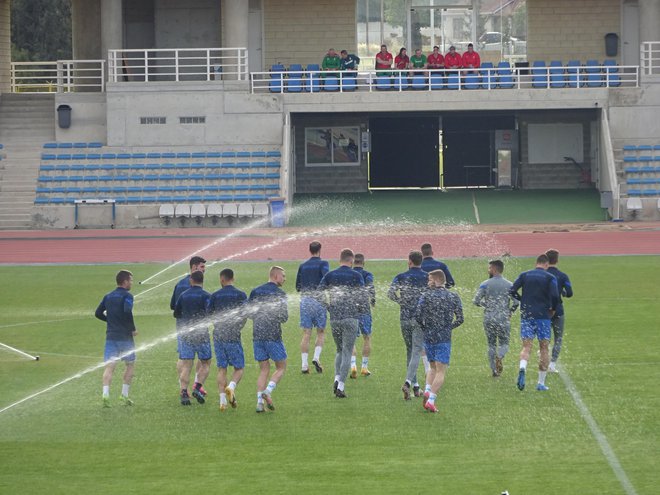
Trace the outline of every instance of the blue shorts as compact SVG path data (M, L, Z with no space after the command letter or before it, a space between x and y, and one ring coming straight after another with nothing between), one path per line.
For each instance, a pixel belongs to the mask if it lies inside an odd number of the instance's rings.
M286 351L282 341L254 341L253 344L254 356L256 361L265 361L270 359L276 362L285 360L287 357Z
M366 336L371 335L372 331L372 314L365 314L358 316L358 336L361 334Z
M427 357L430 362L439 362L444 364L449 365L450 360L451 348L451 343L426 344L425 342L424 346Z
M245 367L244 353L242 344L239 342L225 342L214 340L214 345L217 364L217 368L226 368L230 365L237 369L241 369Z
M135 346L133 340L106 340L104 351L104 361L115 361L119 359L126 362L134 362L136 357L134 352Z
M212 352L209 335L206 335L206 338L183 338L179 335L177 338L179 359L184 360L191 360L195 358L196 353L199 360L210 360L212 357Z
M325 329L327 324L327 313L325 307L317 300L308 296L302 296L300 303L300 327L306 329L310 329L315 327L319 329Z
M551 319L521 319L521 339L534 339L535 337L539 340L550 340L551 334Z

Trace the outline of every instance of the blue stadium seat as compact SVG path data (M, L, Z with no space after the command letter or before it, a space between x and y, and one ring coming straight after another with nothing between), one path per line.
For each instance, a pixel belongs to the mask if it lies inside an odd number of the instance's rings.
M254 173L250 174L250 179L255 180L262 180L266 178L266 174L262 173Z
M176 192L188 192L189 188L188 186L180 185L175 185L177 186L173 186L173 191Z
M216 162L207 162L206 167L208 168L206 169L218 170L222 168L222 166L220 163Z
M133 152L135 153L131 153L131 158L134 159L145 159L147 158L146 153L140 152Z
M656 189L646 189L642 190L642 195L645 196L656 196L660 194L660 190Z
M142 187L134 186L130 186L126 188L127 193L134 194L138 194L142 193Z
M41 158L43 160L56 160L56 156L55 154L47 153L42 153Z
M104 145L100 142L89 142L87 147L90 148L100 148Z
M629 174L636 173L640 173L641 171L640 167L627 167L624 169L625 173Z
M165 152L161 153L161 158L164 159L172 159L176 158L176 153L172 152Z
M548 88L548 74L546 70L546 66L545 61L537 60L533 62L531 71L532 77L532 87L537 88Z
M141 171L146 170L146 165L141 163L134 163L136 164L131 164L130 167L131 170L139 170Z
M204 190L204 186L200 185L190 185L192 186L188 186L187 189L190 192L201 192ZM176 192L176 188L175 186L175 190Z
M309 89L310 92L316 92L320 91L321 87L321 77L319 73L320 69L319 64L308 64L306 68L307 74L306 89ZM313 74L311 72L317 72Z
M39 194L47 194L51 192L51 188L38 186L36 189L36 193Z
M55 166L53 165L40 165L40 171L53 171L55 170Z
M301 64L290 64L288 75L286 82L286 88L288 92L302 92L304 88L305 84L305 80L303 78L304 74L303 69Z
M58 160L70 160L72 159L71 154L58 154L56 158Z
M205 180L208 181L213 181L220 180L222 174L216 173L217 172L213 172L211 173L207 173L205 176Z
M266 154L267 157L281 157L281 152L278 150L274 150L272 151L267 151Z
M177 170L190 170L190 164L188 163L179 162L179 163L174 164L174 168Z
M121 164L115 164L115 170L120 171L122 171L122 173L125 173L132 168L131 167L129 164L125 164L119 163Z
M390 90L392 87L392 78L389 76L377 76L376 79L376 89L381 90Z
M482 62L480 68L481 80L483 89L492 89L496 87L496 80L494 71L494 67L492 62Z
M268 173L264 175L266 175L266 179L280 179L280 174L278 173Z
M86 182L98 182L99 180L99 176L95 175L85 175L83 180Z
M175 170L176 167L174 163L162 163L160 166L161 170L166 170L170 171Z
M44 149L56 149L57 147L57 143L53 142L47 142L49 143L45 143L43 146Z
M464 82L464 88L470 90L475 89L479 89L480 85L480 76L478 76L476 72L472 73L468 73L465 77Z
M251 153L247 151L240 151L236 153L236 157L239 158L249 158L251 157Z
M100 169L107 172L114 171L114 165L110 164L102 164L101 166L100 164Z
M157 187L158 192L173 192L174 190L174 186L166 185L161 185Z
M635 156L624 156L623 161L627 163L632 162L637 162L637 157Z
M191 154L191 158L205 158L206 156L206 152L192 152Z
M97 188L99 194L110 194L111 192L111 187L107 186L99 186L98 189Z
M155 181L159 180L159 175L157 174L145 174L144 179L146 181Z
M134 174L130 175L130 180L133 181L143 181L144 179L144 175L142 174Z
M221 152L213 151L211 151L206 153L206 157L209 158L218 158L222 157L222 156Z
M236 156L236 152L234 151L223 151L220 155L224 158L235 158Z
M74 160L85 160L86 158L86 154L82 153L75 153L71 155L73 161Z
M59 164L55 166L55 170L59 172L61 172L68 171L70 168L71 167L67 164Z
M142 199L140 196L127 196L126 198L126 202L132 204L139 203L143 200Z
M254 151L251 153L251 157L254 158L265 158L266 156L266 152L264 151Z
M83 194L95 194L98 192L98 188L94 186L84 186L82 189Z
M589 87L598 87L602 86L603 82L601 71L599 67L600 63L595 59L591 59L586 61L585 65L586 81L586 85Z
M452 73L447 75L446 80L446 88L452 90L457 90L459 89L460 81L459 75L456 73Z
M118 153L116 154L116 158L122 160L128 160L132 159L132 155L133 154L129 153L121 152L123 153Z
M429 79L430 83L430 89L433 90L439 90L444 88L444 78L442 74L443 73L436 72L432 72Z
M70 175L69 177L69 181L72 182L82 182L83 180L83 176L79 175Z
M497 87L500 88L509 89L514 87L513 73L510 66L509 62L505 61L500 61L497 66Z
M160 174L159 179L160 180L164 180L173 181L175 178L174 174Z
M97 153L88 153L87 155L87 159L90 160L100 160L101 158L101 154Z
M146 158L149 159L160 159L161 157L161 153L157 152L149 152L146 154Z
M568 87L577 88L579 83L580 86L585 86L584 77L581 76L580 71L580 67L581 65L579 60L569 60L566 66L566 71L568 75Z
M280 93L284 90L285 69L284 65L280 64L275 64L271 66L270 72L270 76L269 87L270 92Z
M117 158L117 155L114 153L104 153L101 155L101 159L106 160L113 160Z
M87 143L85 142L74 142L73 144L73 148L78 149L82 149L87 148Z
M393 81L393 86L395 90L407 90L409 87L409 81L407 75L403 74L404 73L399 73L394 76Z
M173 202L174 200L173 196L165 195L162 195L158 196L158 201L163 202Z
M144 194L145 193L153 193L157 192L157 186L151 185L147 185L149 186L143 186L142 190Z
M145 164L145 169L148 170L160 170L161 167L159 163L147 163L149 164Z
M550 86L553 88L561 88L565 87L566 83L564 68L561 61L557 60L551 61L549 66L550 80Z
M84 171L85 169L85 165L81 164L74 164L70 165L70 170L73 171Z
M417 90L422 90L427 89L426 79L426 75L419 74L415 74L412 78L411 85L412 89Z
M73 148L73 143L69 142L61 142L63 143L58 143L58 148L65 149L69 149Z
M622 149L626 152L636 151L636 149L637 149L635 145L624 145Z
M145 203L155 203L158 201L158 197L154 196L142 196L142 202Z

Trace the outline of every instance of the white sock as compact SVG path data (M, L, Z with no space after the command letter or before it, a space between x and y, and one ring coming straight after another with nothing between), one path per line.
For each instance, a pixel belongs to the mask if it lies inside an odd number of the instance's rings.
M340 381L340 375L335 375L335 381L338 382Z
M538 382L539 384L544 385L547 372L548 371L539 371Z
M352 356L351 359L351 368L356 368L356 356Z
M366 369L368 368L368 364L369 358L367 357L363 357L362 360L362 366L361 364L362 369Z
M322 349L322 347L320 346L316 346L314 351L314 355L313 360L319 362Z
M526 370L527 364L527 360L520 359L520 369Z
M427 373L427 375L430 370L430 366L429 361L426 355L423 355L422 357L423 365L424 363L425 373Z
M338 390L343 391L344 391L344 386L345 386L344 382L340 381L338 383Z
M196 372L194 379L194 383L199 383L198 376L198 375Z
M416 381L413 385L413 387L419 387L419 383L417 382Z
M128 397L129 393L129 389L130 385L128 384L123 384L122 387L122 396L127 397Z
M431 390L431 386L430 384L426 384L425 387L425 392L429 392L430 394Z
M263 402L262 393L263 393L262 391L258 391L257 394L257 402L258 404L262 404Z
M308 369L308 353L301 353L302 361L302 369Z
M236 386L236 383L233 381L231 381L228 386L232 391L235 390Z
M227 400L226 395L225 393L220 393L220 404L227 404Z
M429 403L434 404L437 396L436 394L430 393L428 400Z
M104 384L103 389L103 397L107 398L108 396L109 398L109 390L110 386L105 386Z
M410 381L406 379L405 382L408 386L412 386L411 382Z
M267 386L266 391L268 394L272 394L272 393L276 387L276 383L272 381L270 381Z

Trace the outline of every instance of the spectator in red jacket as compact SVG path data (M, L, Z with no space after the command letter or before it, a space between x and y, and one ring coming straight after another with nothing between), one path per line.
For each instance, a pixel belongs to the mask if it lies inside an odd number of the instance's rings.
M478 53L473 49L473 44L469 43L467 47L467 51L462 55L462 64L463 68L471 68L478 69L480 66L480 57Z
M448 71L451 69L458 69L462 68L462 58L460 54L456 52L455 46L451 45L448 53L444 56L445 67ZM451 72L455 72L455 70Z
M432 53L428 55L427 59L428 69L440 69L444 68L444 57L439 51L439 47L434 45Z
M396 56L394 61L396 69L400 69L402 70L410 68L410 60L407 54L406 47L400 49L399 54Z
M383 69L389 70L392 68L392 64L393 60L392 54L388 52L386 44L382 44L380 49L380 53L376 54L375 61L375 66L376 70ZM382 73L377 73L378 76L385 75L390 75L387 73Z

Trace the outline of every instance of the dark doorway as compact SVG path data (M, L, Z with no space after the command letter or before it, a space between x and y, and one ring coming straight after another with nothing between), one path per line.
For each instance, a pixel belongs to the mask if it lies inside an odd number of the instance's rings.
M491 148L495 129L513 129L515 125L515 119L512 115L500 116L502 115L465 114L461 115L443 115L443 187L468 187L493 186L493 155Z
M371 149L370 162L370 188L440 187L438 142L439 124L438 117L415 116L411 117L401 117L370 118Z

